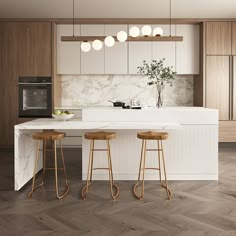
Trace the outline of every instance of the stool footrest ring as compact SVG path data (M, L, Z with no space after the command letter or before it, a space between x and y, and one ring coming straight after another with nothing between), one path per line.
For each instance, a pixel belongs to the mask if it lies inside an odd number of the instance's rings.
M86 184L82 189L81 193L81 197L84 201L86 199L89 188L91 184L91 180L88 184L88 185ZM119 195L119 190L118 186L114 183L113 182L112 186L114 190L115 188L116 192L115 194L112 194L112 199L115 200Z
M66 190L61 194L63 195L57 195L57 196L59 200L65 197L69 192L69 186L70 185L66 184Z
M92 170L110 170L110 168L92 168Z
M133 190L133 192L135 196L138 200L142 200L144 193L144 191L139 195L136 190L137 189L139 185L139 181L134 185ZM169 201L172 197L172 192L168 186L166 186L166 184L162 182L161 181L161 186L166 189L167 194L168 198Z

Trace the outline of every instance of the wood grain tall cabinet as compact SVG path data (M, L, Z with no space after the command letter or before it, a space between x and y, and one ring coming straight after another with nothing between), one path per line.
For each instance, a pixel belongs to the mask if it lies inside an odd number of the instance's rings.
M209 108L214 108L219 110L219 142L236 142L236 69L236 22L207 22L205 30L205 53L206 51L205 60L205 106Z
M18 96L17 81L19 76L52 76L52 26L51 22L0 22L0 109L1 113L0 122L0 147L12 146L14 142L14 125L19 122L18 115Z

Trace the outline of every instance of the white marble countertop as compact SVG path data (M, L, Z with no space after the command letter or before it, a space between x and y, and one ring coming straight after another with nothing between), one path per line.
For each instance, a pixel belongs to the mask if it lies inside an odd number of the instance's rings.
M101 129L105 129L109 130L116 129L131 129L138 130L155 129L159 130L160 129L175 129L180 128L180 125L176 122L117 122L96 122L82 121L78 119L72 119L68 121L58 121L53 118L42 118L44 119L39 119L23 123L15 126L15 129L27 130L28 129L33 130L52 129L65 129L71 130L76 129L80 130Z
M103 121L112 122L116 121L123 122L123 121L128 122L176 122L182 125L192 125L190 124L196 125L209 124L218 125L218 110L214 109L210 109L201 107L166 107L157 109L156 107L151 107L140 109L127 109L117 108L113 109L101 107L89 107L82 110L82 117L83 121Z

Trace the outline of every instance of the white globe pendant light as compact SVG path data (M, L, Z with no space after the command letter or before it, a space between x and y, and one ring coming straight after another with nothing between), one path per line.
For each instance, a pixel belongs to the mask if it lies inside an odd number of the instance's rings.
M153 32L153 36L162 36L163 35L163 31L161 27L158 27L154 28Z
M134 26L135 27L131 27L129 31L130 36L134 37L138 37L140 33L140 29L138 27Z
M127 40L127 36L128 37L126 32L125 31L121 31L117 33L117 38L119 42L125 42Z
M152 28L148 25L146 25L142 27L141 31L144 36L147 36L151 35L152 31Z
M82 42L81 45L81 50L84 52L89 52L91 48L91 46L89 42Z
M92 43L92 46L94 50L98 50L97 51L102 49L103 45L102 41L98 40L94 40Z
M111 36L107 36L104 41L104 42L107 47L110 47L114 46L115 42L114 38Z

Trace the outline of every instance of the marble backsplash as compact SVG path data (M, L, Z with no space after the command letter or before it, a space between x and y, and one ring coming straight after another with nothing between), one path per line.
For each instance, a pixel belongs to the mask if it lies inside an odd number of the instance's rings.
M130 99L139 100L143 105L150 106L155 106L156 102L156 91L155 86L147 86L147 79L137 75L132 76L128 75L89 75L85 76L75 75L65 75L61 77L61 106L64 107L96 106L109 106L113 105L108 100L116 101L117 99L128 103ZM193 106L193 75L177 75L172 87L166 85L164 92L164 106Z

